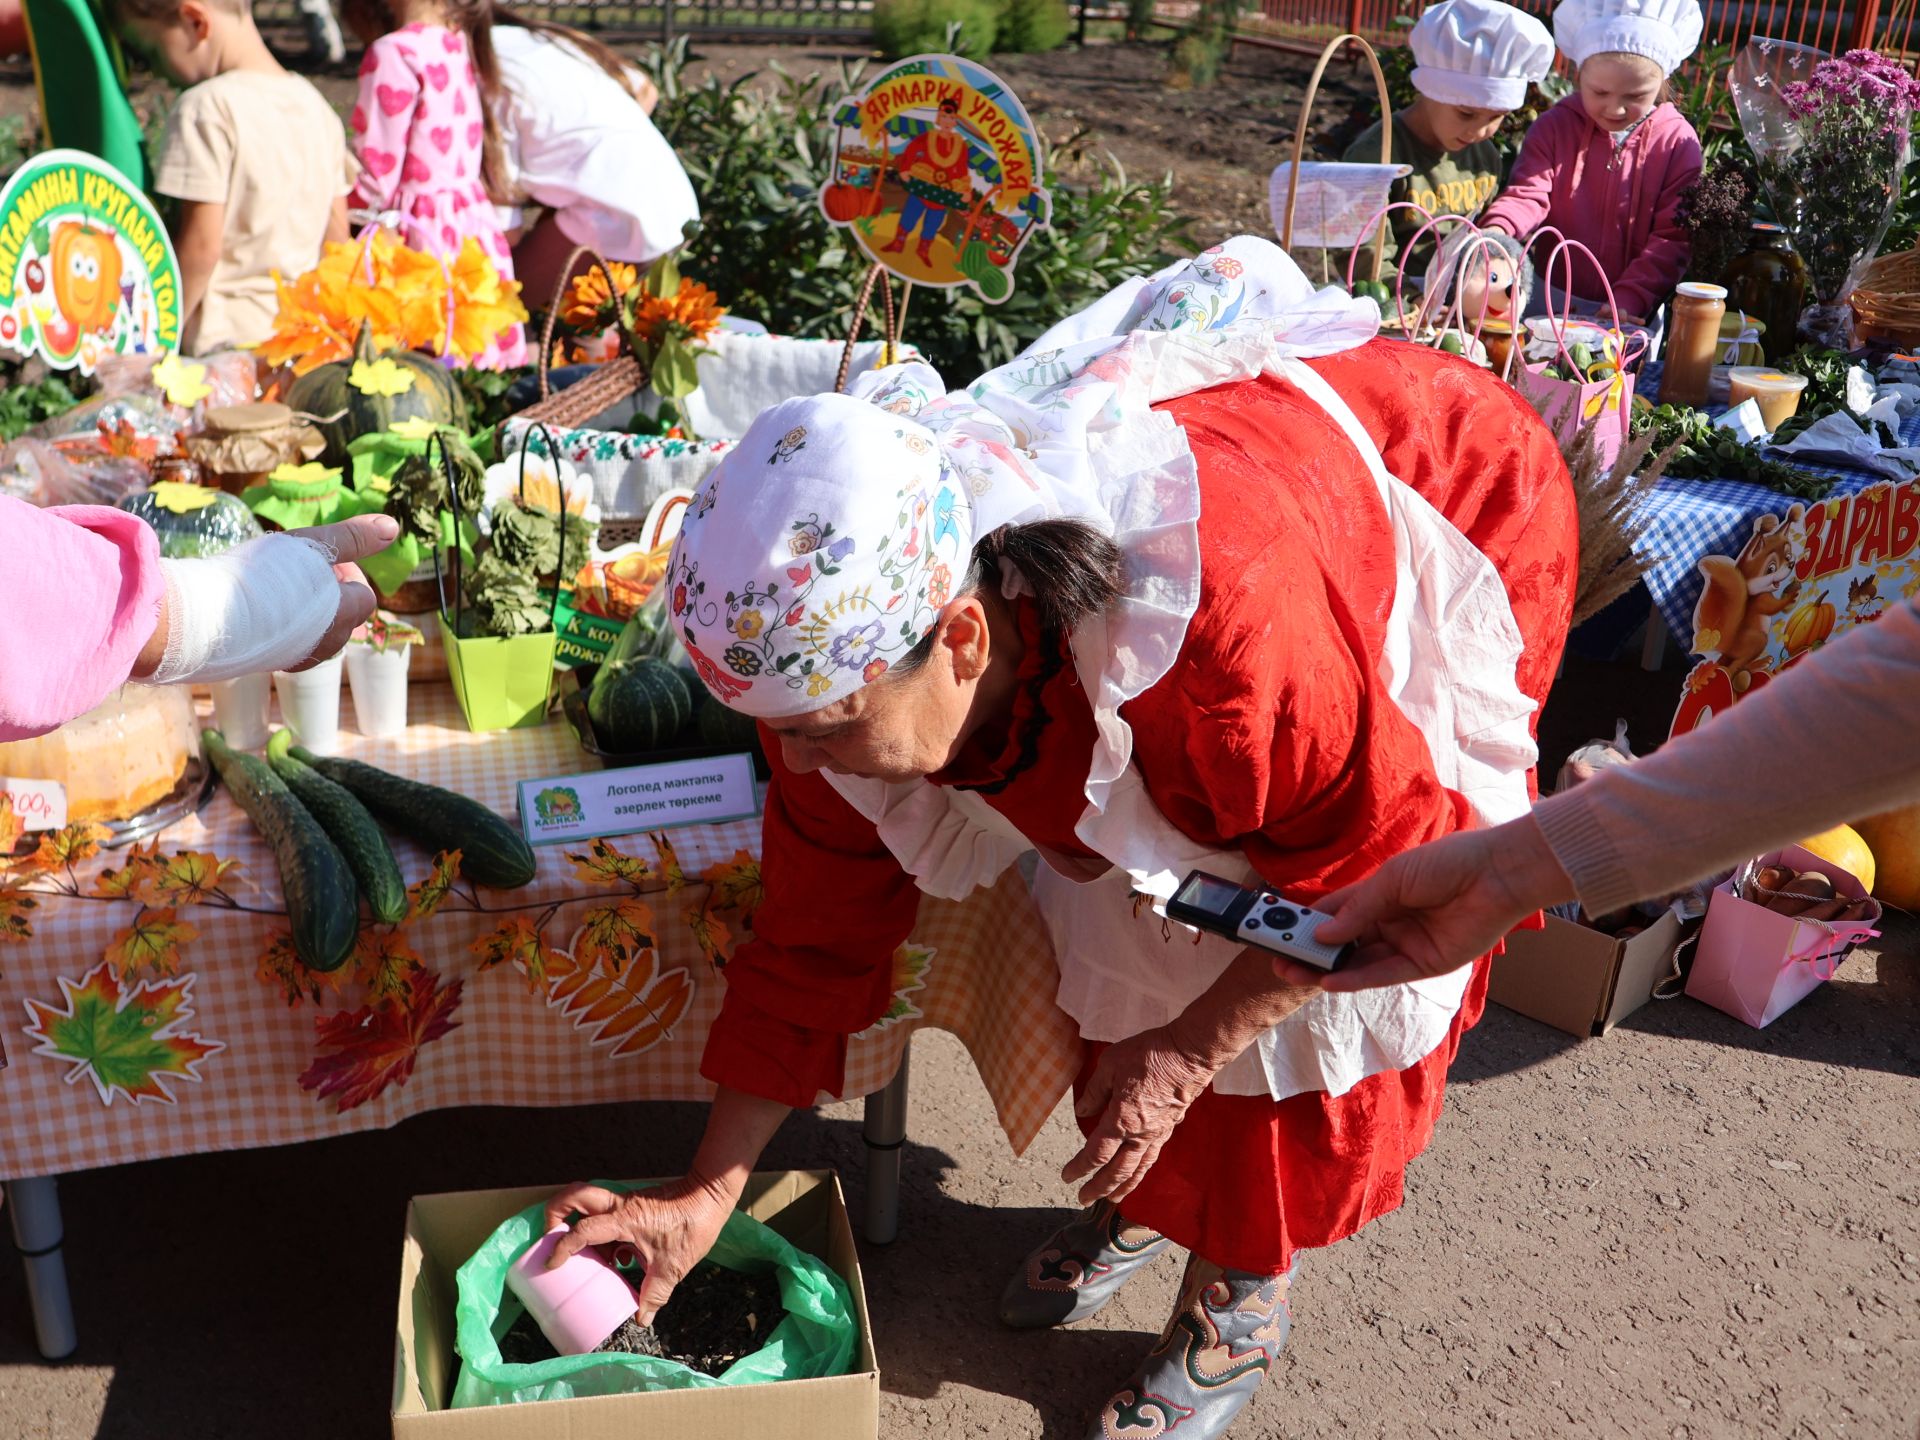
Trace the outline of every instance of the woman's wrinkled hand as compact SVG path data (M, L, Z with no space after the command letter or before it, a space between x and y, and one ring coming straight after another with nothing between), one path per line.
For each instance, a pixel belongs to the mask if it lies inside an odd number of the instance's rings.
M630 1249L644 1268L644 1279L638 1290L638 1322L648 1326L682 1279L704 1258L715 1242L736 1198L691 1175L682 1179L626 1195L587 1183L572 1185L550 1198L545 1211L545 1231L572 1220L571 1232L560 1239L547 1268L552 1268L591 1246L611 1256Z
M1062 1179L1070 1184L1085 1179L1077 1197L1083 1206L1103 1198L1119 1202L1134 1190L1154 1164L1176 1125L1214 1077L1214 1069L1176 1046L1167 1027L1155 1027L1106 1048L1076 1109L1079 1115L1102 1117L1082 1148L1062 1170Z

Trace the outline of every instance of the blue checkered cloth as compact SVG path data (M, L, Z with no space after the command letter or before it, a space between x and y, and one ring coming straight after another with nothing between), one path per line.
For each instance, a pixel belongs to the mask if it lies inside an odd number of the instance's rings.
M1698 560L1712 554L1735 555L1751 534L1754 520L1765 514L1783 514L1794 500L1769 488L1740 481L1663 479L1645 505L1652 522L1635 546L1636 553L1656 562L1644 580L1661 617L1683 646L1691 641L1693 612L1703 586ZM1834 495L1850 494L1886 480L1886 476L1852 467L1819 465L1804 467L1835 478ZM1901 444L1920 445L1920 410L1902 424ZM1647 366L1648 389L1657 391L1658 365Z

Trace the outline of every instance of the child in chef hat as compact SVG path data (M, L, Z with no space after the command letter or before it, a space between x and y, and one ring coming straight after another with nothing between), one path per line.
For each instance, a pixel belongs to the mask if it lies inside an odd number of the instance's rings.
M1441 0L1424 11L1408 39L1417 66L1411 74L1416 100L1363 132L1342 157L1351 163L1378 163L1382 124L1391 123L1391 160L1412 167L1412 174L1393 186L1392 201L1411 201L1431 214L1475 215L1498 191L1504 166L1493 138L1510 113L1524 105L1530 86L1545 77L1553 62L1554 44L1542 22L1500 0ZM1426 222L1417 212L1402 209L1391 216L1387 255L1404 254L1409 240ZM1421 240L1421 254L1407 260L1416 272L1432 254L1432 240Z
M1668 76L1692 54L1700 41L1704 20L1698 0L1565 0L1554 12L1554 34L1559 47L1576 66L1576 91L1540 118L1528 133L1506 191L1489 208L1482 222L1524 240L1545 223L1592 249L1610 285L1623 321L1648 320L1685 273L1692 247L1679 217L1680 201L1703 171L1699 137L1675 106L1665 100ZM1593 313L1604 304L1605 291L1591 263L1576 253L1572 274L1573 308ZM1564 283L1566 274L1557 264L1546 278L1556 288Z

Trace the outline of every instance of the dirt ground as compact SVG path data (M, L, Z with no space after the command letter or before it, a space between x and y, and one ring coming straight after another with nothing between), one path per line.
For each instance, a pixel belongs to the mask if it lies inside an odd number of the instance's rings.
M1650 1005L1606 1038L1581 1042L1494 1006L1464 1042L1432 1148L1411 1168L1405 1207L1302 1263L1290 1348L1232 1434L1241 1439L1620 1436L1641 1440L1803 1437L1909 1440L1920 1428L1920 982L1920 926L1905 920L1800 1006L1759 1033L1688 999ZM182 1158L75 1176L61 1182L82 1348L58 1367L37 1361L18 1267L0 1261L0 1436L48 1440L369 1440L388 1433L396 1262L405 1203L412 1193L676 1172L697 1140L699 1107L655 1104L555 1110L468 1110L421 1117L388 1132L278 1150ZM881 1434L1077 1439L1091 1414L1147 1348L1170 1306L1180 1261L1164 1256L1101 1316L1066 1330L1023 1335L999 1327L993 1305L1006 1274L1059 1219L1066 1194L1055 1177L1076 1143L1064 1109L1023 1160L1010 1156L963 1048L934 1032L916 1040L901 1238L861 1249L882 1371ZM1556 692L1544 730L1547 763L1625 714L1644 748L1670 709L1678 676L1576 662ZM766 1154L768 1167L837 1167L857 1212L865 1189L858 1102L792 1118Z

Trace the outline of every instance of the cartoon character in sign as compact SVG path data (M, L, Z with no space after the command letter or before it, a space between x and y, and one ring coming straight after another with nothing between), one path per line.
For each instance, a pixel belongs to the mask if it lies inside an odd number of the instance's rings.
M1868 623L1879 618L1884 611L1877 589L1877 576L1868 575L1849 583L1847 609L1849 617L1856 624Z
M113 235L81 223L64 224L54 231L51 244L52 284L56 308L75 339L84 334L111 335L121 299L121 257Z
M966 206L970 189L970 171L967 141L959 132L959 101L950 98L940 101L934 129L912 139L895 162L908 195L894 239L881 253L902 254L910 237L919 229L921 237L916 252L922 264L932 264L932 249L950 210Z
M1793 573L1804 534L1802 523L1805 507L1794 505L1784 518L1764 514L1754 522L1753 532L1737 557L1707 556L1698 563L1706 584L1695 610L1693 652L1718 662L1729 673L1735 692L1748 690L1756 673L1764 674L1769 669L1761 659L1768 645L1770 618L1788 609L1798 597L1800 586Z

